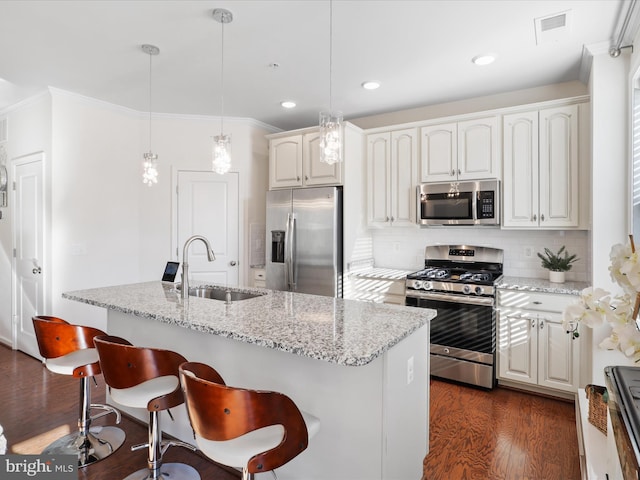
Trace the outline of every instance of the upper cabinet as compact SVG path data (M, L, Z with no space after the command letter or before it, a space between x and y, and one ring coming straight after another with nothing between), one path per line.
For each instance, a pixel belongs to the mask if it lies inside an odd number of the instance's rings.
M369 226L415 226L415 191L418 149L417 145L418 137L417 129L412 128L387 132L374 133L367 135L368 193L368 208L367 217Z
M273 136L269 142L269 189L328 185L342 185L342 162L331 165L319 161L319 133L316 129L303 133L298 133L281 136Z
M580 227L579 202L579 186L581 177L579 170L579 104L505 115L503 123L504 133L503 228L556 228L560 229Z
M421 128L421 156L420 161L421 171L420 182L426 182L473 180L491 178L500 178L500 158L498 116L491 116L482 118L452 123L425 126Z

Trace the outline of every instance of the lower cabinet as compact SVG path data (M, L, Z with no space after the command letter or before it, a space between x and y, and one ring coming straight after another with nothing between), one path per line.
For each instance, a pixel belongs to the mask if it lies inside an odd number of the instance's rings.
M574 299L572 295L538 293L504 290L498 290L498 352L499 380L502 379L554 390L573 393L577 392L579 384L579 373L580 343L565 331L562 325L563 311Z

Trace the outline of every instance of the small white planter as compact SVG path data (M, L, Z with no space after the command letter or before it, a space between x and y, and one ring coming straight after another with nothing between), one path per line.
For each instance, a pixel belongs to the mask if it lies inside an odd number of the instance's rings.
M565 281L565 273L567 272L561 271L551 271L550 269L549 274L549 278L550 282L555 283L564 283Z

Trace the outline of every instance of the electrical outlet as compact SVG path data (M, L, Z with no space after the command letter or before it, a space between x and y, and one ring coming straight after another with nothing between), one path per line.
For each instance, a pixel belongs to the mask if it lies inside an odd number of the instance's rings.
M524 249L524 257L527 258L532 258L533 256L533 247L529 246L525 246Z
M414 378L414 357L412 356L408 359L407 364L407 385L411 384L413 382Z

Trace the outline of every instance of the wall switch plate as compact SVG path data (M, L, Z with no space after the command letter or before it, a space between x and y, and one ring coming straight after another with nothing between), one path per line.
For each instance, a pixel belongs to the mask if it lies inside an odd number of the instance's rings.
M524 257L527 258L532 258L533 256L533 247L529 246L525 246L524 249Z

